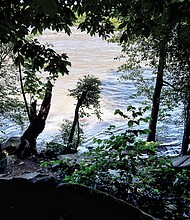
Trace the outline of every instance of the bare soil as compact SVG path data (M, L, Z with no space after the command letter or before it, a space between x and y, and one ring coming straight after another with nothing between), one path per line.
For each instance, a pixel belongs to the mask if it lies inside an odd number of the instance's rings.
M9 156L8 158L8 162L7 164L8 166L4 173L0 174L0 178L4 177L9 178L18 177L23 175L23 174L35 172L43 173L48 172L46 173L50 172L44 167L41 167L40 164L40 160L34 157L30 157L22 159L21 159L16 156Z

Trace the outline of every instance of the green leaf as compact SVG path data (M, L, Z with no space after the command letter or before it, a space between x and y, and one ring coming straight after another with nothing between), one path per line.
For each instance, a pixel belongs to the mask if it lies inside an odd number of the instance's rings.
M56 15L57 11L57 5L55 1L53 0L36 0L37 4L41 6L42 8L42 12L43 10L44 14L47 14L51 16L49 17L54 17Z
M101 139L97 139L96 141L99 145L100 143L101 145L102 141Z
M124 22L120 24L118 28L118 29L122 29L125 28L127 23L125 22Z
M160 192L159 191L158 189L154 189L153 192L154 193L156 194Z
M128 122L128 127L132 127L134 122L131 120L129 121Z
M147 134L150 132L150 129L144 129L144 133Z
M129 118L129 117L123 113L120 109L116 109L114 113L114 115L118 114L124 118L130 119Z
M136 108L135 107L130 105L130 106L127 107L127 111L130 111L131 109L135 110Z

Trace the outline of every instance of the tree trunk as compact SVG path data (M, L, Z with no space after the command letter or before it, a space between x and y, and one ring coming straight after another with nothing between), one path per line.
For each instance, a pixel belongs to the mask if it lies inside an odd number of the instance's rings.
M165 65L166 55L165 42L162 42L160 50L159 58L158 71L156 81L156 83L153 96L152 104L151 119L149 123L149 128L150 132L148 135L147 140L148 142L153 141L155 142L156 140L156 130L158 118L159 109L160 105L160 100L161 92L163 85L163 76Z
M74 147L73 144L73 140L75 132L76 125L79 124L79 111L80 105L79 100L75 109L75 113L74 120L72 126L71 131L69 136L68 145L69 150L74 149L76 150L77 148L77 146Z
M76 151L78 147L80 140L80 134L79 117L79 110L82 105L84 100L86 97L87 91L83 91L81 95L78 99L78 100L75 110L75 114L74 119L71 130L69 137L68 144L68 148L69 150L74 149ZM73 146L73 140L75 132L76 126L77 124L78 132L76 146Z
M181 154L183 155L187 155L188 153L188 149L190 137L190 100L188 100L188 103L186 109L186 120L185 124L183 137L182 146Z
M78 120L77 127L77 136L76 149L76 151L80 143L80 127L79 122Z
M26 131L24 133L21 138L21 145L17 153L22 153L26 151L27 151L29 151L25 153L31 154L35 154L37 153L36 146L36 140L38 136L44 129L47 117L49 113L51 103L52 91L52 84L49 82L48 82L45 94L39 113L37 115L37 108L36 110L37 105L37 101L36 100L31 104L30 115L30 124ZM27 150L26 147L26 143L27 141L29 145L29 149Z

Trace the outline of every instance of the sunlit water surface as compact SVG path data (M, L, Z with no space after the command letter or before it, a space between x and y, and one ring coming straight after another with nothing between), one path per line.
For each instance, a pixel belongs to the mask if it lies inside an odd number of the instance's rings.
M117 67L123 63L113 59L120 55L120 48L117 44L109 43L98 37L91 37L85 33L73 29L73 33L70 37L63 33L58 33L50 31L45 31L43 35L38 38L41 43L48 43L53 44L55 50L59 53L66 53L73 66L69 67L70 74L58 78L53 91L52 103L45 130L43 132L38 139L38 146L41 146L41 144L44 140L49 141L57 134L64 119L72 120L74 113L76 100L68 96L68 89L76 88L75 87L77 80L85 75L91 74L99 78L102 82L101 105L102 117L102 121L100 121L94 116L88 118L80 119L83 126L85 141L80 150L85 150L86 147L92 144L93 137L100 138L104 138L105 134L104 131L112 124L117 126L116 132L120 132L126 130L126 121L122 118L118 116L114 116L114 111L118 108L125 112L128 105L132 105L136 107L141 106L141 102L146 98L142 97L133 99L130 97L136 90L132 82L119 79L122 74L117 72ZM172 155L179 152L182 136L183 126L175 125L174 121L179 110L176 109L176 111L172 113L172 117L166 122L160 122L158 125L158 132L159 130L158 140L169 146L170 147L163 148L163 153ZM23 132L17 126L10 124L5 129L5 137L18 136ZM145 76L151 73L153 69L145 68Z

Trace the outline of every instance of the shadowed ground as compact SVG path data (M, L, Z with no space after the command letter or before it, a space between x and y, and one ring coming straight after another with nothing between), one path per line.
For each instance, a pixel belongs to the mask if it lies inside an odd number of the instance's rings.
M24 179L14 179L10 180L0 180L0 219L3 220L15 219L24 220L64 220L104 220L109 219L124 220L124 219L128 220L153 219L152 217L144 213L140 210L123 201L101 192L83 186L68 184L56 186L56 184L53 180L45 181L41 180L40 182L34 183Z

